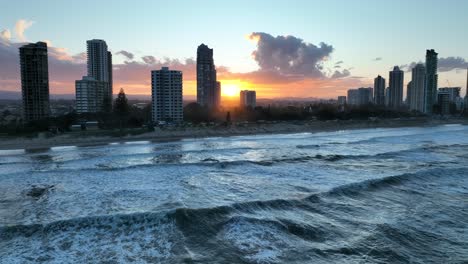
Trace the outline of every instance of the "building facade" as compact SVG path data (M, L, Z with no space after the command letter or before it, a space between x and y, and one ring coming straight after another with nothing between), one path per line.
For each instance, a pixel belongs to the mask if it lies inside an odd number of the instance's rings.
M350 105L356 106L360 106L369 104L373 102L373 88L368 87L370 88L364 88L352 89L348 90L347 97L347 103Z
M438 76L437 72L438 62L438 53L433 50L427 50L426 55L426 71L425 94L425 113L430 114L432 113L434 105L438 104L437 103L438 91L437 92L438 84Z
M47 44L43 42L38 42L25 45L19 48L22 95L23 119L26 122L44 119L49 117L50 113L49 92L48 61L47 48Z
M440 93L448 93L449 95L449 101L453 103L455 103L461 96L461 87L442 87L438 89L439 94Z
M438 105L440 109L440 113L443 115L449 115L450 113L450 107L451 103L450 98L450 94L447 92L438 92L437 100L438 102L437 106Z
M338 105L343 106L347 104L347 97L345 96L338 96L338 100L337 98Z
M96 80L92 77L87 76L83 76L82 80L75 81L76 112L79 114L88 113L95 113L102 112L106 110L104 106L104 100L106 92L107 84L106 82Z
M215 103L216 107L220 107L221 105L221 82L217 81L216 83L215 98Z
M408 93L408 104L410 110L418 111L422 113L425 112L425 93L426 71L424 64L417 64L412 70L412 74L411 89Z
M220 97L220 90L218 90L218 86L216 73L216 69L214 63L213 54L213 50L204 44L201 44L197 49L197 103L204 107L213 108L218 108L220 100L218 97Z
M380 75L374 79L374 104L383 106L384 104L385 106L385 96L386 80L382 77Z
M240 91L240 107L244 108L248 107L255 108L256 106L256 91L246 90L242 90L244 91Z
M174 122L183 122L183 76L181 71L171 70L167 67L162 67L161 70L156 70L151 72L152 88L152 121L156 123L161 121Z
M111 111L112 105L113 84L112 63L112 54L108 50L107 44L104 40L94 39L87 41L87 76L96 79L94 80L105 82L106 87L104 93L103 108L105 112Z
M389 107L396 109L402 108L403 104L403 97L404 75L404 71L400 70L398 66L395 66L393 70L389 72L390 81L389 88Z

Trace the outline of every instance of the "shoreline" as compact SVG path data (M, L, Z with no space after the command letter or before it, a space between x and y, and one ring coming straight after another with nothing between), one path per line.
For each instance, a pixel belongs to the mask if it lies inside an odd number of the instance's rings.
M255 123L242 126L218 127L197 127L179 128L171 130L158 130L154 132L149 132L138 135L129 135L121 137L101 136L86 135L70 132L63 135L54 136L49 138L35 138L31 139L18 137L14 138L0 139L0 150L27 150L48 149L54 147L62 147L71 146L80 147L106 145L113 143L122 144L122 143L143 141L160 142L175 141L185 139L194 139L216 137L227 137L257 135L280 134L309 133L330 132L334 131L379 128L418 127L434 127L440 125L455 124L468 125L468 119L455 119L439 120L423 118L414 118L412 119L385 119L374 121L365 120L329 121L295 121L281 122L270 124L259 124Z

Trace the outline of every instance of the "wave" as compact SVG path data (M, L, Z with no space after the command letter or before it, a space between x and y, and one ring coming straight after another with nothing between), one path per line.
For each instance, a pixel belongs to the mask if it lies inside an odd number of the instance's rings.
M128 262L132 260L143 262L165 262L169 263L192 262L206 263L211 261L237 263L263 263L306 262L312 259L328 262L342 261L345 254L351 262L366 259L372 262L386 262L397 259L408 263L413 257L411 252L419 252L408 243L404 251L401 245L411 240L414 247L419 246L419 251L432 247L439 261L450 255L454 260L468 257L461 249L466 248L467 244L447 235L443 237L434 230L427 231L413 223L409 232L407 226L391 221L392 217L364 222L360 219L385 208L385 202L374 204L369 196L392 200L392 204L409 202L404 199L413 186L421 186L428 181L437 182L448 177L467 175L467 168L450 170L432 169L411 174L404 174L344 185L325 192L312 194L302 199L281 199L244 202L208 208L179 208L165 211L88 217L69 219L43 224L20 225L0 227L0 249L5 261L16 260L21 256L30 257L21 262L36 262L40 260L54 262L94 262L83 257L91 255L100 261ZM464 221L468 213L456 209L454 218L446 222ZM444 253L433 240L445 241L452 249ZM435 256L428 252L426 261ZM390 216L397 213L389 207ZM410 212L409 218L414 218L414 212Z
M202 166L217 167L223 169L230 167L234 167L250 165L259 166L278 166L285 163L302 163L314 161L335 162L350 160L383 159L391 159L408 160L408 154L433 152L436 153L449 153L461 157L468 157L465 150L468 150L468 144L447 144L443 145L423 144L413 148L397 151L391 151L380 153L367 155L341 154L318 154L276 158L259 160L220 160L212 158L207 158L199 160L185 161L183 156L164 155L151 158L144 160L139 160L140 164L130 164L120 163L116 161L112 163L98 163L93 166L87 166L87 168L78 168L76 169L65 166L65 163L60 163L52 168L45 168L46 172L51 169L55 172L61 172L65 171L68 173L75 171L87 171L91 172L98 171L113 171L128 170L140 168L148 168L158 166ZM17 172L11 174L23 174L23 172ZM36 170L32 172L41 172L44 170Z

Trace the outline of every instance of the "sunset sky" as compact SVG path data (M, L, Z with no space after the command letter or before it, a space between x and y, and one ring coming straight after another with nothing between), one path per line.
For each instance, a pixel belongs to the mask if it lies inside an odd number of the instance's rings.
M440 67L439 86L466 86L466 73L468 54L468 1L452 0L406 0L378 1L374 0L282 1L210 1L206 0L192 1L110 1L6 0L1 2L2 10L0 20L0 91L20 91L18 47L25 42L47 41L49 45L49 73L51 94L74 94L74 81L86 74L86 39L105 39L114 56L114 93L122 87L130 94L150 94L150 71L165 66L184 72L184 97L193 98L195 94L195 63L197 46L203 42L213 49L219 79L225 89L224 95L231 94L239 89L255 89L259 98L292 97L315 97L330 98L345 94L347 89L373 85L373 78L380 74L388 80L388 72L397 64L407 70L412 63L424 61L426 49L434 49L439 53ZM405 83L411 80L410 72L405 73Z

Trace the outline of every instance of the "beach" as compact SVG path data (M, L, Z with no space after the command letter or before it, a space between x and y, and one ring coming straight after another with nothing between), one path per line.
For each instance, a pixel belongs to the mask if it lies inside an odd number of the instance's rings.
M222 137L263 134L317 133L322 132L344 130L374 128L393 128L400 127L425 126L429 127L446 124L468 124L468 120L455 118L447 119L409 118L405 119L352 120L312 121L292 121L261 123L243 123L226 126L186 127L156 128L154 132L149 132L137 135L123 135L119 137L105 135L106 131L99 131L99 136L94 132L89 133L85 132L70 132L49 137L38 137L34 138L18 137L10 137L0 138L0 150L25 149L39 149L63 146L87 146L138 141L167 141L184 139L189 138ZM109 131L109 134L114 133L116 131Z

